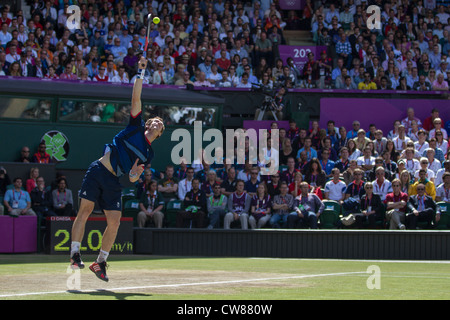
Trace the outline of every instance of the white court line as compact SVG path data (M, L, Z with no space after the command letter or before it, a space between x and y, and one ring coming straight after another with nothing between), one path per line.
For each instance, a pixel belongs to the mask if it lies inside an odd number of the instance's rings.
M316 259L310 258L312 259L306 258L274 258L266 257L268 258L262 257L253 257L248 259L261 260L279 260L302 261L324 261L331 262L329 261L346 262L368 262L372 263L376 262L381 263L402 263L433 264L450 264L450 260L374 260L346 259Z
M186 283L173 284L157 285L145 286L123 287L100 289L94 289L74 291L74 292L79 293L84 293L97 292L102 290L107 291L121 291L143 289L165 288L178 287L194 286L211 285L230 284L237 283L254 282L263 281L280 280L291 279L299 279L319 277L334 276L339 276L357 274L367 274L363 271L361 272L350 272L336 273L320 274L310 275L292 276L280 277L266 278L246 279L236 280L218 281L208 282ZM6 294L0 295L0 298L4 298L36 295L59 294L70 293L70 291L65 291L59 290L61 291L37 292L32 292L12 294Z

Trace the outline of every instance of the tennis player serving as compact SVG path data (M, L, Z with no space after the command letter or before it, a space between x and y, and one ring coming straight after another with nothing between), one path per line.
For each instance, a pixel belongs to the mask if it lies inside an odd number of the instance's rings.
M72 228L71 257L70 261L72 268L84 269L84 265L81 259L80 250L81 242L84 236L85 226L87 220L94 208L96 201L105 214L108 223L103 235L101 248L97 259L88 267L100 279L104 281L109 280L106 274L106 261L116 237L120 222L121 214L121 186L118 178L128 173L129 180L133 183L137 181L144 170L144 166L152 161L154 154L151 143L162 135L165 128L162 119L158 117L152 118L144 122L142 118L141 95L142 85L148 60L141 56L139 63L139 70L133 87L130 120L128 126L114 137L112 143L105 146L104 155L90 165L83 180L79 195L81 199L79 210Z

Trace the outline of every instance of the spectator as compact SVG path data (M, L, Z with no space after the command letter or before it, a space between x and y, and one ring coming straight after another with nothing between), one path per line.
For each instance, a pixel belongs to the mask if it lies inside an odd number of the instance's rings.
M339 169L335 168L331 170L332 180L328 181L325 185L324 190L325 191L324 198L328 200L333 200L339 202L341 205L345 197L346 185L343 181L340 180L340 173Z
M287 226L287 219L293 207L294 201L294 197L288 193L288 186L286 182L280 182L280 194L275 196L273 200L272 207L273 211L272 216L270 219L270 225L274 228L278 228Z
M186 195L184 199L184 205L185 209L181 211L177 212L176 219L176 227L181 228L185 226L185 221L188 220L195 222L196 228L203 228L204 224L205 215L207 211L206 206L206 197L204 192L200 188L200 179L194 178L192 182L192 188Z
M30 170L29 177L30 178L26 180L26 188L27 192L31 195L31 191L37 186L37 179L39 176L39 168L37 167L32 167Z
M228 199L221 191L221 186L217 184L214 186L213 193L207 200L207 210L209 221L208 229L219 228L220 221L225 217Z
M427 222L427 228L430 228L433 219L436 212L436 204L431 196L425 195L425 184L418 184L416 188L417 195L412 195L409 199L407 205L408 208L411 213L406 216L406 223L409 229L415 230L417 227L417 222Z
M171 165L167 165L166 168L165 173L165 177L158 182L158 190L162 195L165 201L166 202L172 199L177 199L178 186L179 182L177 178L174 177L174 167Z
M401 183L399 179L394 179L392 182L392 192L386 195L385 201L386 207L386 217L389 222L390 229L398 229L402 230L406 229L405 224L404 226L406 213L408 198L408 194L401 192Z
M164 200L161 194L157 189L158 185L156 180L146 181L146 186L140 197L139 206L140 211L137 217L138 226L141 228L145 227L148 222L151 221L154 223L156 228L162 228L164 216L162 210L164 206Z
M56 216L56 213L52 210L53 206L52 191L51 193L50 188L45 186L45 182L44 178L40 176L36 180L36 187L31 191L30 196L31 202L31 206L34 211L40 218L44 218L50 216Z
M364 72L364 81L358 83L358 89L363 90L377 90L377 87L375 83L371 80L369 72Z
M192 189L192 181L194 177L194 170L192 167L188 167L187 169L186 167L186 177L179 182L178 187L178 192L177 190L178 195L178 199L183 200L184 200L187 193L188 192Z
M425 185L425 191L426 195L430 196L434 200L435 200L436 194L436 190L435 186L433 182L427 179L426 175L427 171L423 169L419 169L419 177L418 181L417 181L410 186L409 190L409 194L410 196L418 194L417 193L417 187L420 183L421 184Z
M224 218L224 229L230 229L232 222L240 222L241 228L245 230L248 229L248 221L251 201L251 197L245 192L244 187L244 181L238 180L236 183L236 191L231 194L228 198L227 212Z
M437 79L433 81L432 85L432 89L438 91L448 91L449 89L448 82L444 80L444 76L442 73L437 75Z
M309 184L303 181L300 185L301 193L294 201L293 207L295 211L289 214L287 220L287 225L289 229L297 228L304 224L308 226L312 229L317 229L317 223L320 215L326 207L316 194L312 193L309 193Z
M31 209L31 200L30 196L27 191L23 190L22 185L22 179L17 177L13 179L13 188L7 190L4 196L3 203L6 210L4 211L11 216L17 216L24 215L37 216L33 209Z
M67 189L67 180L64 178L60 178L58 181L58 188L52 191L53 207L54 212L59 216L74 216L75 214L73 207L73 197L71 189Z
M44 142L39 143L39 144L37 152L33 155L32 160L33 163L37 163L46 164L51 163L51 159L49 154L46 151L46 146L45 142Z
M272 208L271 201L272 201L271 197L268 193L268 189L266 183L260 183L257 188L257 191L253 197L251 201L249 222L251 229L259 229L263 227L267 224L271 217L271 206Z

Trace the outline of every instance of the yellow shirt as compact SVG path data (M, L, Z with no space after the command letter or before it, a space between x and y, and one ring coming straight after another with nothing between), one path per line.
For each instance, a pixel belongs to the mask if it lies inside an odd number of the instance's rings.
M373 82L369 82L371 83L367 84L363 81L358 84L358 89L361 90L377 90L377 87L375 83Z
M436 189L434 184L432 181L428 181L426 184L422 182L418 181L411 185L410 186L408 192L409 196L416 195L417 195L417 191L416 189L418 184L420 183L425 184L425 194L432 197L433 200L435 200L436 194Z

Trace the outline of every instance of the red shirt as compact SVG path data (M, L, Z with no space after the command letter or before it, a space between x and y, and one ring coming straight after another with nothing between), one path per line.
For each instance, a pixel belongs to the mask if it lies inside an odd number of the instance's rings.
M397 196L394 195L394 193L391 193L387 194L384 203L386 204L389 202L398 202L403 201L407 203L408 201L408 196L406 193L400 192L401 193ZM406 212L407 206L406 206L403 208L399 209L399 211Z

